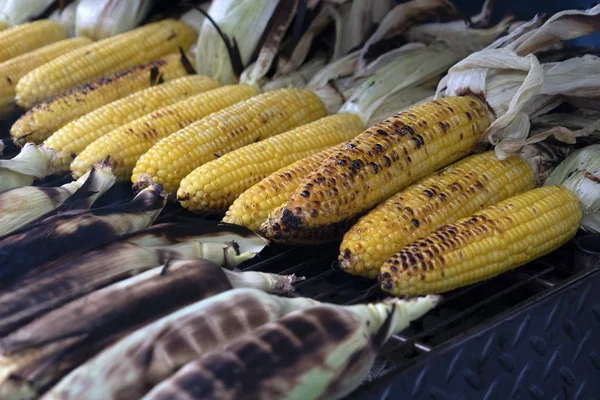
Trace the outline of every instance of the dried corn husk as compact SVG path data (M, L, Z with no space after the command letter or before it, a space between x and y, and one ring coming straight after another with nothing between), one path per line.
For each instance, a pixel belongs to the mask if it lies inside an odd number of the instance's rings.
M180 259L203 258L223 267L232 268L253 257L266 246L267 241L247 229L237 226L200 221L192 224L159 224L141 232L129 235L121 240L78 255L74 255L65 260L52 265L52 268L37 273L29 279L19 280L0 291L0 336L4 335L35 318L72 300L86 295L96 290L131 277L158 266ZM235 285L237 275L230 275L229 280ZM245 284L253 274L245 274Z
M76 36L86 36L96 40L104 39L135 28L147 15L153 3L153 0L80 0L76 10L75 28Z
M196 358L206 350L219 348L264 324L275 320L293 311L313 306L320 303L308 298L287 298L270 295L255 289L233 289L188 306L166 316L134 332L70 373L42 398L46 400L55 399L67 400L84 397L89 400L110 398L115 400L140 398L154 386L169 376L186 363Z
M58 23L65 28L69 37L73 37L75 36L77 8L79 4L80 0L75 0L69 4L63 9L59 8L52 13L48 18Z
M324 55L318 55L301 66L298 70L286 75L275 78L265 83L262 87L263 92L277 89L294 87L299 88L305 88L309 82L318 72L324 70L326 59Z
M0 2L0 21L3 21L11 26L19 25L43 14L52 4L55 0L5 0Z
M581 222L581 227L588 232L600 233L600 144L585 147L573 153L555 169L545 182L544 185L553 185L560 184L573 191L579 199L584 216Z
M31 185L36 178L41 179L53 173L51 159L53 152L49 149L29 143L27 143L23 148L20 153L13 158L8 160L0 160L0 191L2 191L14 188Z
M0 280L4 282L27 273L48 263L54 262L61 258L74 255L117 239L121 236L128 233L138 231L147 227L154 221L166 203L166 198L161 195L162 188L157 185L152 185L142 191L129 203L82 211L78 210L65 212L41 221L30 228L19 231L7 237L0 241Z

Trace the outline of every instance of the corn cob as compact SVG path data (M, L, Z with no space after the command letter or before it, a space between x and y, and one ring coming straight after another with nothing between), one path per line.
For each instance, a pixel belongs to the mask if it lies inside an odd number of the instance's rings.
M67 255L71 256L115 240L126 234L146 228L153 223L164 207L166 200L161 194L161 187L153 185L140 192L131 202L89 210L75 210L59 214L40 221L30 228L18 231L0 241L0 281L4 282L25 274L34 269L42 267L46 263L51 263ZM33 248L37 250L33 252L28 250Z
M300 185L283 207L278 209L261 228L261 232L269 238L282 235L293 239L295 232L311 228L320 228L353 219L372 208L398 191L437 170L465 156L476 144L489 124L485 103L471 95L431 101L402 112L368 129L360 135L343 145L309 175L303 179Z
M476 212L485 207L535 187L535 176L527 162L520 157L514 156L502 161L496 159L495 152L491 151L464 159L392 196L360 219L345 235L340 247L340 269L350 273L374 278L378 276L380 267L388 258L408 244L427 235L442 225L450 223Z
M318 153L299 160L276 171L242 193L233 203L226 212L223 222L244 226L255 231L265 222L271 212L283 205L300 183L301 179L310 173L321 162L328 156L335 147L331 147Z
M98 139L86 147L73 161L70 167L74 177L83 174L87 166L110 155L114 168L114 172L119 180L128 180L138 159L155 144L161 139L212 113L249 98L258 93L254 86L242 85L229 85L196 95L160 109L120 127ZM217 82L213 81L212 87L218 86Z
M58 23L48 20L40 20L33 22L19 25L12 28L6 29L0 32L0 63L44 46L51 43L68 38L65 29Z
M227 108L198 121L160 141L156 145L140 158L133 172L132 180L134 184L140 180L144 182L150 180L160 183L166 192L175 194L182 179L196 168L227 153L257 141L270 137L315 120L326 115L325 105L312 91L299 89L281 89L265 93Z
M569 190L561 186L548 186L535 189L510 198L450 225L442 226L431 234L408 245L382 265L380 279L382 289L395 295L412 295L444 292L496 276L501 273L531 261L554 250L572 238L578 230L582 214L577 197Z
M14 103L16 94L15 87L20 78L34 69L68 52L91 43L91 39L83 37L78 37L57 42L11 59L0 64L0 112L5 112L11 109Z
M183 76L191 72L188 66L183 60L182 55L174 53L154 61L83 84L39 104L19 118L11 128L11 135L16 143L22 143L29 141L40 143L68 123L83 115L111 102L158 83L163 80L172 80Z
M352 138L365 129L359 117L353 114L340 114L326 117L275 136L228 153L216 160L207 163L199 167L182 180L177 194L182 206L192 211L207 212L224 212L237 197L250 187L278 169L286 166L295 161Z
M61 399L114 400L127 400L140 398L155 385L172 375L179 368L200 355L208 349L216 349L261 326L293 311L319 305L317 301L302 297L288 298L266 294L255 289L242 289L230 290L181 309L139 329L105 350L70 373L48 392L42 399L47 400Z
M196 33L192 28L181 22L169 19L155 23L149 24L140 28L99 41L64 55L34 70L22 78L17 85L17 103L24 108L30 108L44 100L57 95L80 84L151 61L182 48L186 52L196 39Z
M0 22L0 31L4 30L4 29L8 28L8 26L5 22L1 21Z
M72 121L57 131L44 141L44 146L55 151L52 159L53 167L56 172L67 172L74 157L97 139L117 128L147 114L196 94L204 92L208 83L214 81L210 78L198 75L190 75L148 88L107 104L79 118Z
M415 299L401 300L351 306L341 306L326 304L290 313L274 322L263 325L250 334L240 337L222 348L207 351L195 360L184 366L144 396L142 400L177 399L232 399L245 398L247 393L252 393L252 399L286 399L290 400L339 399L344 398L364 381L373 365L377 353L388 339L408 327L411 321L419 318L435 307L439 300L438 296L428 296Z
M215 223L211 221L196 221L192 223L175 223L155 225L143 231L128 235L119 241L107 244L78 255L71 256L52 265L53 267L35 274L35 279L19 280L7 290L0 292L0 336L4 336L30 321L69 302L114 283L174 260L198 257L232 270L242 262L252 258L264 248L268 242L259 236L239 227ZM235 276L229 278L232 284L236 286ZM248 284L248 278L243 281Z

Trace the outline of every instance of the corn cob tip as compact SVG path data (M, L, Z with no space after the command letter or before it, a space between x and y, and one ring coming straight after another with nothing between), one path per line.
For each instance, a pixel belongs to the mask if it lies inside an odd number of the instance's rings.
M141 174L132 176L132 182L133 180L132 188L135 194L136 193L137 193L154 184L152 177L150 174L143 173Z

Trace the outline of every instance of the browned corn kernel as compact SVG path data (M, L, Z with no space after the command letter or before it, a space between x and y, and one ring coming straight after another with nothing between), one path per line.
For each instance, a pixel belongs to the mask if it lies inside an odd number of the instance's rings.
M535 188L535 177L526 161L516 156L501 161L497 159L493 150L485 153L466 158L392 196L360 219L345 235L340 247L340 267L347 272L372 278L378 277L381 265L394 254L410 243L429 234L441 225L448 224L507 198L531 189Z
M551 252L572 238L578 230L582 215L578 198L569 190L561 186L547 186L532 190L510 198L450 225L442 226L431 234L410 244L394 255L382 266L380 278L382 289L395 295L418 295L444 292L493 277Z
M281 229L298 230L322 227L354 218L369 210L390 196L427 175L465 156L480 139L482 134L489 125L485 103L474 97L464 96L431 101L402 112L370 128L341 147L304 179L289 201L270 218L265 233L269 238L273 234L272 228L276 223Z

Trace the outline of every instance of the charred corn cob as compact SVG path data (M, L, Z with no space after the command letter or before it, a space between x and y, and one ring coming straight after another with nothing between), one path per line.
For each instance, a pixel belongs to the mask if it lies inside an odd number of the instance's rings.
M353 219L372 208L398 191L437 170L465 156L479 140L489 124L486 106L481 100L471 96L445 98L429 102L399 113L372 127L342 146L305 178L284 206L276 211L262 227L261 232L271 239L277 236L293 239L295 232L311 228L321 228Z
M114 166L114 172L118 179L123 180L130 179L132 171L138 159L158 141L196 121L212 113L249 98L257 93L257 88L247 85L228 85L192 97L160 109L120 127L98 139L86 147L71 163L71 170L74 176L80 177L85 171L87 166L110 155L111 162ZM213 81L212 87L218 86L217 82Z
M108 398L115 400L139 399L154 386L170 376L188 362L198 357L208 349L219 348L264 324L273 321L290 312L318 305L317 301L303 297L288 298L266 294L255 289L233 289L181 309L139 329L105 350L73 371L48 392L44 399L71 399L104 400ZM143 357L152 354L151 358Z
M52 161L55 171L60 172L69 171L69 167L74 158L90 144L101 137L117 128L138 118L191 96L205 91L207 86L214 81L208 77L197 75L191 75L153 86L107 104L79 118L72 121L54 133L43 143L45 147L50 148L55 152Z
M228 153L215 160L198 167L182 180L177 195L183 207L192 211L209 212L221 212L226 210L238 196L251 186L278 169L287 166L293 162L351 138L360 133L364 128L359 116L352 114L341 114L326 117L275 136Z
M329 148L318 153L299 160L276 171L242 193L232 204L226 212L223 222L244 226L255 231L266 221L270 213L285 203L300 183L301 179L310 173L321 162L329 155L334 148Z
M535 187L535 177L527 162L520 157L514 156L502 161L496 159L495 152L491 151L464 159L392 196L360 219L345 235L340 247L340 268L347 272L372 278L378 277L381 265L395 253L410 243L429 234L442 225L450 223L476 212L485 207Z
M48 20L41 20L24 24L0 31L0 63L57 41L66 39L67 34L64 28L58 23Z
M439 293L487 279L531 261L554 250L572 238L578 230L582 215L578 198L569 190L561 186L548 186L535 189L507 199L459 221L441 227L429 235L406 246L382 265L380 279L382 289L395 295L414 295L428 293Z
M18 119L11 128L11 134L15 142L22 144L26 141L40 143L56 131L75 119L104 105L158 83L163 80L172 80L183 76L191 72L182 55L174 53L157 60L83 84L39 104Z
M325 105L312 91L299 89L281 89L262 94L222 110L192 124L160 141L138 160L132 176L132 183L151 180L161 184L166 192L175 194L182 179L196 168L227 153L257 141L270 137L315 120L326 115Z
M61 55L80 47L87 45L91 43L91 39L83 37L63 40L43 47L11 59L0 64L0 112L4 112L10 109L15 100L15 87L19 79L34 69L56 58Z
M185 52L193 44L196 38L196 33L192 28L179 21L169 19L153 23L125 33L93 43L64 55L34 70L22 78L17 85L17 102L21 107L30 108L44 100L57 95L80 84L151 61L182 48Z
M412 321L421 317L436 306L439 301L438 296L427 296L420 298L350 306L326 304L290 313L274 322L263 325L250 334L241 337L220 349L212 349L181 368L170 377L151 390L143 399L148 400L177 399L231 399L244 398L246 393L252 393L256 399L285 399L290 400L339 399L344 398L364 381L374 362L377 353L388 339L408 327Z

